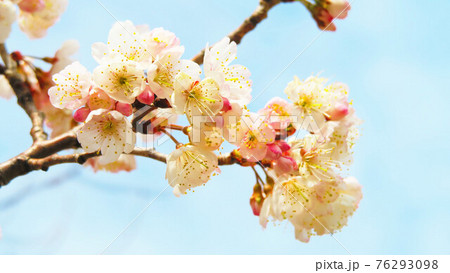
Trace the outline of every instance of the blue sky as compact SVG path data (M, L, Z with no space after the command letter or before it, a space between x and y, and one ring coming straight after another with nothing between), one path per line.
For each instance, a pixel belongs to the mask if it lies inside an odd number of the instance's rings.
M302 55L298 56L320 33L304 7L298 3L283 4L274 8L267 19L245 38L238 49L238 62L250 68L254 83L253 96L259 94L297 56L296 60L248 107L255 112L274 96L284 97L282 90L295 74L302 78L320 72L330 79L347 83L358 114L364 121L361 137L355 148L355 161L350 173L358 178L363 187L364 197L358 210L344 230L334 235L352 254L449 254L450 186L447 170L450 163L449 121L450 81L448 20L444 20L450 7L450 1L433 1L433 5L420 1L354 0L348 19L336 23L338 32L321 34ZM45 173L35 173L19 178L0 190L0 224L4 237L0 242L0 254L96 254L102 251L142 209L166 187L163 164L145 159L138 159L139 170L131 173L112 174L98 173L76 166L58 166ZM170 189L161 194L134 224L113 243L106 253L111 254L347 254L331 236L313 237L308 245L295 241L292 227L285 222L262 231L248 204L254 178L251 169L236 166L222 167L222 174L191 194L180 198L174 197ZM186 48L185 58L191 58L208 42L214 43L235 28L254 10L258 1L178 1L128 1L111 0L102 2L118 20L130 19L136 23L169 29L177 34ZM71 1L67 12L45 39L32 41L16 30L8 42L8 47L30 55L49 56L67 39L78 39L82 45L77 58L90 69L96 66L90 55L90 46L94 41L106 41L108 30L116 20L95 1ZM0 110L3 127L0 145L0 160L4 161L30 146L28 118L13 101L0 100Z

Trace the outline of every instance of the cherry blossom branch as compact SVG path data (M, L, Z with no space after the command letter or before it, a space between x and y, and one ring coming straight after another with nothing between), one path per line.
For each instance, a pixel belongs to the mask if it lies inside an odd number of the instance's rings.
M30 118L32 123L32 127L30 133L32 137L34 142L42 141L47 139L47 135L44 131L43 126L45 117L43 113L38 111L34 103L30 90L26 84L23 78L18 71L16 62L14 61L8 53L4 44L0 44L0 54L5 65L5 75L9 82L16 95L18 103L25 111Z
M230 39L232 41L236 42L236 44L239 44L245 35L251 31L262 21L267 18L269 12L273 7L282 2L293 2L296 0L260 0L259 5L253 13L247 18L244 21L236 30L227 35ZM205 51L204 49L193 58L191 60L201 65L203 62Z

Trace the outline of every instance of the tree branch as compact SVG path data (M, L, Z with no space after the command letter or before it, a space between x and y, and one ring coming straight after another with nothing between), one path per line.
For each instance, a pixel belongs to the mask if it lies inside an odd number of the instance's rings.
M44 131L43 126L45 117L43 113L38 111L34 103L31 92L27 85L26 85L22 75L18 72L16 63L7 52L6 48L4 44L0 44L0 54L2 58L5 65L5 75L9 82L16 95L18 103L25 111L30 118L32 123L32 127L30 133L33 139L33 142L37 142L42 141L47 139L47 135Z
M281 2L293 2L296 0L260 0L259 5L253 13L246 19L244 21L236 30L227 35L230 39L232 41L236 42L236 44L239 44L245 35L251 31L262 21L267 18L269 10ZM202 51L192 58L192 62L193 61L200 65L203 63L204 54L206 53L204 48Z

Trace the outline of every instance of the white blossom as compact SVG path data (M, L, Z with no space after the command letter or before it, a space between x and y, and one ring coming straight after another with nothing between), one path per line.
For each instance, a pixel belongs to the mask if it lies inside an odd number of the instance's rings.
M103 164L107 164L118 160L121 154L125 153L129 153L134 149L135 143L135 133L133 132L131 123L127 120L125 116L116 111L110 111L99 109L91 112L82 128L78 131L77 136L78 140L85 151L90 153L100 150L102 155L100 159L99 163Z
M138 95L142 93L145 88L145 75L143 70L138 67L137 63L131 62L115 62L113 63L108 63L98 66L94 71L93 76L94 82L112 98L123 103L133 103Z
M16 9L13 3L10 1L4 0L6 1L0 1L0 43L4 43L9 36L12 28L12 25L16 19Z
M166 178L171 186L174 187L174 192L177 196L181 194L185 194L187 190L200 186L209 181L211 175L218 167L218 158L213 152L205 150L195 146L187 145L177 149L168 155L167 160Z
M148 43L149 35L148 29L144 27L141 28L136 26L130 21L125 21L121 22L118 22L114 24L109 33L107 45L100 42L92 44L92 54L95 60L100 64L108 63L114 61L122 62L131 61L135 62L142 68L147 67L154 57L150 52Z
M79 62L75 62L67 67L59 73L58 73L53 76L53 80L56 85L52 87L48 91L52 105L57 108L63 109L64 108L74 110L84 105L87 101L91 84L91 73L83 66Z
M68 4L68 0L45 0L45 8L36 12L32 12L32 13L21 11L19 15L19 20L18 20L21 30L25 32L29 37L34 39L41 38L46 35L47 29L55 24L59 19L62 14L66 9Z
M241 65L230 65L233 60L236 59L237 50L237 46L235 42L230 42L230 38L226 37L216 44L211 48L210 50L208 44L205 50L204 63L204 72L206 77L211 77L219 84L221 95L226 98L232 103L238 103L242 106L247 104L251 101L252 82L250 78L251 73L247 68Z
M215 115L220 112L223 106L223 101L219 89L219 84L211 78L207 78L201 81L200 82L198 77L192 77L182 72L177 75L174 84L174 92L171 99L173 107L178 114L186 114L186 115L191 124L194 116L207 116L212 120Z
M75 54L79 49L80 45L78 41L76 40L67 40L62 44L61 48L57 50L54 57L55 61L52 66L50 70L50 74L54 74L59 72L65 68L67 66L73 63L75 61L71 59L71 56Z
M160 98L170 98L173 92L175 77L181 72L182 72L194 78L198 77L201 73L201 69L199 65L189 60L179 60L185 49L178 47L173 49L165 51L165 54L159 55L153 63L149 66L147 74L148 84L152 91L154 93Z

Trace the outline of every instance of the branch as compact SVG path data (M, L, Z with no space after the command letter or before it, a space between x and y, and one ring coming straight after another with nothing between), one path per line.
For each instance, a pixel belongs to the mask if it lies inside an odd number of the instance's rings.
M30 118L32 123L32 127L30 133L33 139L33 142L37 142L42 141L47 139L47 134L44 132L43 127L45 117L43 113L38 111L34 103L31 92L27 85L26 85L22 75L18 71L16 63L7 52L6 48L4 44L0 44L0 54L2 58L5 65L5 75L9 82L17 97L18 103L25 111Z
M278 4L282 2L293 2L296 0L260 0L259 6L256 9L249 17L245 19L243 23L234 31L227 35L230 39L232 41L236 42L236 44L239 44L245 35L251 31L262 21L267 18L269 10ZM200 65L203 63L204 54L206 53L204 48L202 51L192 58L192 62L193 61Z

